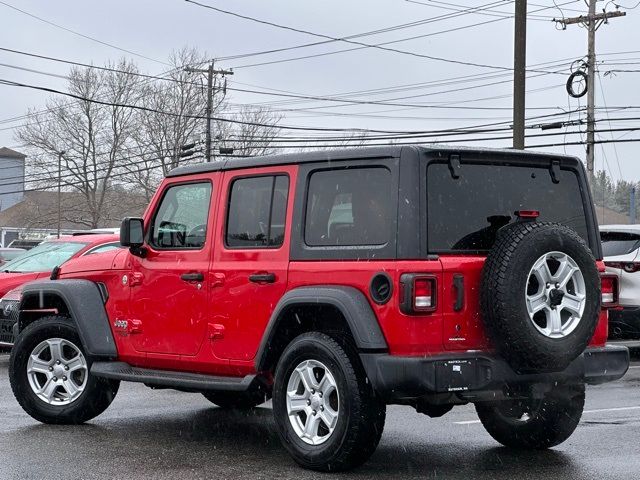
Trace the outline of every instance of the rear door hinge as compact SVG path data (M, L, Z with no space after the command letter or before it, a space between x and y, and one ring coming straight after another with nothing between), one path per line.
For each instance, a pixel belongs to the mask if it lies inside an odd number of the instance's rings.
M456 154L452 154L449 158L449 169L451 173L452 179L456 179L460 178L460 172L461 166L460 159L460 155Z
M560 183L560 161L558 160L552 160L551 163L550 168L550 172L551 178L553 183L556 184Z

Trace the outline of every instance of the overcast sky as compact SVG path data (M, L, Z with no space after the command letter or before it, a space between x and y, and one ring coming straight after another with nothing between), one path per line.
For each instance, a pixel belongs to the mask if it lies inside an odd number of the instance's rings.
M246 65L353 48L342 41L273 54L219 62L217 66L236 70L229 83L240 88L271 89L317 96L332 96L343 93L490 74L504 76L448 86L427 85L402 91L355 97L361 100L386 100L412 96L394 103L422 104L420 108L372 105L347 105L315 101L300 102L274 108L312 109L285 113L283 124L399 130L429 130L460 127L510 120L512 86L508 71L433 60L417 56L369 48L308 59L260 66ZM180 0L112 0L106 1L54 0L6 0L12 5L48 21L137 54L132 55L63 30L8 7L3 0L0 4L0 46L97 65L126 56L137 62L143 72L159 74L169 69L164 63L172 50L192 45L217 58L303 44L321 40L316 37L226 15ZM367 43L381 43L416 36L424 38L390 44L390 48L463 62L504 67L512 67L513 18L501 18L500 13L513 15L513 1L465 0L407 2L403 0L324 0L315 2L286 0L198 0L209 5L280 24L335 37L341 37L450 14L473 7L496 4L490 9L358 39ZM640 73L629 72L603 76L608 70L640 70L640 6L602 26L596 36L601 80L596 97L598 107L635 106L639 108L607 113L612 118L640 117L640 96L636 87ZM562 68L586 55L587 31L575 24L564 31L556 29L550 17L572 16L587 12L584 1L555 0L562 11L550 0L529 1L528 44L528 66L564 61ZM546 115L585 106L586 97L570 100L565 89L567 74L537 74L533 71L527 85L527 117ZM604 168L616 179L640 180L639 143L597 146L596 169ZM0 85L0 121L22 115L30 108L42 108L48 95L37 91ZM69 70L65 65L0 51L0 64L19 66L63 75ZM0 66L0 78L65 90L65 80ZM274 96L232 93L231 102L244 104L282 101ZM11 129L19 122L4 122L0 124L0 146L17 146ZM606 122L607 112L599 111L600 129L640 126L640 121ZM640 132L601 133L601 138L640 138ZM548 149L585 157L584 147L556 147ZM529 139L527 144L563 142L563 136ZM508 82L455 92L446 90L504 81ZM509 140L482 143L487 146L510 146ZM615 10L613 2L602 2L597 7ZM634 7L636 0L623 0L625 7ZM579 135L567 136L565 141L579 141ZM454 31L450 30L483 22L491 22ZM466 108L432 108L437 105Z

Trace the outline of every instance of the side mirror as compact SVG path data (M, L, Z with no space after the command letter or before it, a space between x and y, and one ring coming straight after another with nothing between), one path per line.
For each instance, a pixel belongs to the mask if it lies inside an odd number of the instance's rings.
M124 246L136 249L143 246L144 242L144 228L143 219L139 218L128 217L123 219L120 230L120 242L122 246Z

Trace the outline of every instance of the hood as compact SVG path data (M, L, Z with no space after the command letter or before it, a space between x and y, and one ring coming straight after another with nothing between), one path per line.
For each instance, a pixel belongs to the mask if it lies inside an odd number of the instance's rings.
M51 272L37 272L15 273L4 273L4 272L0 274L0 298L5 295L9 291L26 283L41 278L48 278Z
M61 266L60 272L60 276L84 272L102 271L111 270L124 269L129 255L128 251L124 249L116 249L101 253L97 253L70 259Z

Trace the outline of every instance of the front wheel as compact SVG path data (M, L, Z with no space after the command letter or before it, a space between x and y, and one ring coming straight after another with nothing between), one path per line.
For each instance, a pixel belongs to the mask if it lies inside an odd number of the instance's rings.
M583 412L585 399L585 392L584 385L556 387L542 399L508 400L497 402L476 404L476 410L480 420L487 432L498 442L508 447L524 449L545 449L558 445L570 437L577 427Z
M322 333L312 332L300 335L291 342L284 352L277 366L273 396L273 410L280 437L285 447L297 463L306 468L321 471L340 471L358 466L368 459L377 446L383 431L386 407L376 396L367 379L356 352L347 340L335 339Z
M44 423L59 424L78 424L89 420L100 414L110 405L118 390L119 382L95 377L90 374L91 360L84 350L75 326L68 318L52 316L36 321L26 327L17 338L10 357L9 374L10 383L15 397L24 410L35 419Z

